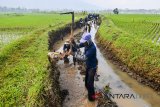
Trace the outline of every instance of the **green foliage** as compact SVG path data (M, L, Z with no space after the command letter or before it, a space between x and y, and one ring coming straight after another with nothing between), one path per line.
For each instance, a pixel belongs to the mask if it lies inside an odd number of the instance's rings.
M107 41L105 42L110 42L112 43L111 47L115 53L116 56L124 63L130 68L139 73L144 75L144 77L149 78L149 77L153 79L153 81L160 83L159 79L160 77L159 73L160 69L160 57L159 59L160 53L160 46L158 42L153 42L153 40L151 40L151 37L147 37L143 35L147 34L152 31L151 30L152 26L153 26L158 23L159 23L160 19L156 19L160 16L159 15L155 16L151 15L111 15L106 17L108 19L104 19L99 30L100 37ZM134 21L133 23L133 19L134 17Z
M115 25L125 31L127 31L131 35L139 38L143 38L152 40L153 42L157 42L160 37L160 15L140 15L142 14L138 15L125 15L121 14L123 15L112 15L107 17L109 18L113 21Z
M29 107L38 105L41 106L43 105L43 101L40 101L40 95L44 89L45 88L50 86L50 84L46 84L46 81L49 81L49 73L47 69L48 63L47 52L48 54L48 31L52 30L56 30L70 22L71 22L71 16L65 15L65 16L45 14L44 15L40 14L32 15L28 14L30 15L20 16L9 16L11 15L7 16L12 18L10 19L4 19L1 17L8 17L6 16L0 16L3 21L9 21L11 22L4 22L0 26L4 24L6 28L7 27L11 28L16 26L21 27L25 26L26 27L30 26L34 26L35 29L31 30L30 32L18 39L13 41L2 48L1 47L0 56L0 95L1 93L0 100L0 107L3 106L7 107L12 106L27 106ZM77 20L80 16L79 16L75 19ZM47 25L52 25L50 26Z
M10 14L0 14L0 50L5 46L13 41L18 39L38 29L42 29L48 27L57 26L64 23L69 22L71 22L71 15L66 15L54 14L44 13L46 14L38 13L34 13L30 14L24 14L20 15ZM76 14L75 20L78 20L80 16L81 15Z
M65 17L61 15L57 14L44 14L38 13L40 14L36 13L38 14L33 13L35 14L25 14L21 16L9 15L10 16L3 14L4 15L0 15L0 28L17 28L15 27L20 28L37 28L46 26L54 24L61 22L62 23L66 21L64 20L71 20L71 15L65 15Z

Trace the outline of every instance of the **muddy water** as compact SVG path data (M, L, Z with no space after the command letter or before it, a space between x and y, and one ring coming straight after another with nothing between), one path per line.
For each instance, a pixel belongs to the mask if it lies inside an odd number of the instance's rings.
M112 88L111 91L112 95L115 95L115 98L110 97L116 102L119 107L159 107L160 103L160 98L153 90L148 87L144 86L133 79L123 72L118 69L107 60L105 60L104 56L103 56L98 47L97 48L97 57L99 61L98 70L98 74L100 75L99 80L98 82L95 82L95 86L101 89L103 87L109 83L111 88ZM69 94L65 99L64 103L63 104L64 107L95 107L97 103L98 102L92 103L87 100L87 93L84 87L83 76L80 75L78 69L77 71L77 66L73 65L72 57L70 57L70 63L65 65L64 63L63 65L63 61L59 61L58 63L61 75L60 76L60 81L61 89L67 89L69 93ZM92 28L91 32L93 41L95 42L94 40L97 29L95 29L93 25ZM114 94L123 95L129 95L130 98L117 96ZM62 51L62 46L61 48L57 51Z
M21 36L25 34L21 33L0 33L0 47L1 49L4 45L8 44L14 40L19 39L17 38L23 37Z
M74 66L73 63L72 56L69 57L70 63L68 64L64 64L62 60L58 62L58 64L60 72L60 85L62 90L68 90L69 95L67 95L63 103L63 107L96 107L97 102L89 102L87 99L87 92L84 86L84 81L83 83L84 76L80 75L80 71L77 69L78 65ZM63 46L57 51L62 52L63 48ZM75 34L79 32L77 32L77 31L73 33ZM67 39L67 38L68 37L64 38Z
M63 103L63 107L96 107L96 102L93 103L89 102L88 103L87 97L87 93L85 89L83 79L83 75L82 77L79 73L79 70L77 70L77 67L73 65L72 60L70 60L70 63L65 65L64 66L63 61L61 62L59 62L59 70L61 71L60 74L60 81L61 81L60 83L61 89L66 90L68 90L69 94L65 99ZM72 59L71 56L70 59Z

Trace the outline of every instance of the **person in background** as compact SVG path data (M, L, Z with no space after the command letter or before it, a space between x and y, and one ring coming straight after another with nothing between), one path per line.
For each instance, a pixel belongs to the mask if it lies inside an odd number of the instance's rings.
M82 37L88 34L92 35L90 34L91 28L88 24L87 24L84 29L84 33L83 33Z
M81 29L84 23L82 18L80 18L79 22L79 26Z

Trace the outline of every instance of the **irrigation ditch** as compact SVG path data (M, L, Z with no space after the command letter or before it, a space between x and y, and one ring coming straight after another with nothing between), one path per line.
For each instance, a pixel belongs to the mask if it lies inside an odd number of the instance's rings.
M78 70L73 66L72 62L67 66L62 63L63 61L58 62L60 63L50 62L50 63L48 68L50 73L50 79L52 82L52 88L46 92L44 92L48 94L44 97L46 100L45 106L50 107L50 106L59 107L63 106L66 107L96 107L94 106L101 107L124 107L127 105L126 104L131 107L158 107L159 105L159 100L158 102L159 97L156 92L155 92L147 87L143 86L142 84L138 84L138 82L142 83L150 86L159 92L160 86L155 83L151 80L146 79L148 78L143 78L142 74L133 73L132 69L129 68L117 58L115 54L116 52L112 46L112 43L105 41L101 39L99 34L96 29L92 26L91 35L93 35L93 40L97 47L97 57L99 61L100 59L98 70L99 75L100 73L100 79L99 81L95 83L98 87L102 87L108 83L112 84L111 85L112 91L113 94L120 93L125 94L125 93L137 95L142 94L148 94L152 95L153 98L148 98L126 99L122 99L124 98L116 99L103 99L105 98L100 99L95 103L89 104L85 95L86 95L86 91L84 89L83 79ZM55 31L55 30L49 32L48 34L49 38L48 41L48 47L49 51L57 51L57 50L61 51L63 47L62 46L64 42L64 41L70 33L70 24L69 24L65 26ZM74 36L77 40L78 39L82 36L83 32L79 29L78 25L78 21L77 24L74 28ZM127 72L130 76L126 76L123 71ZM114 68L118 66L121 70ZM143 93L141 90L143 87ZM138 81L136 83L135 79ZM129 85L131 84L132 86Z
M60 90L59 82L60 70L59 72L58 67L55 62L50 62L48 66L49 78L49 79L51 82L51 89L50 89L46 91L44 91L43 99L45 99L45 101L44 106L49 107L61 107L62 105L62 94L63 94ZM57 30L53 30L48 32L48 49L49 51L53 51L57 49L58 45L54 44L57 43L59 41L63 41L63 39L66 35L70 33L71 29L71 24L68 24L62 27ZM76 23L75 21L75 25L74 29L77 29L78 27L78 20Z
M124 72L125 72L131 77L135 79L139 82L147 86L149 86L155 90L155 92L156 90L159 95L160 93L160 84L152 79L153 78L146 77L143 75L144 74L140 72L142 71L136 71L132 68L130 68L125 64L117 57L116 58L116 53L117 53L115 48L114 47L111 42L107 42L107 41L102 39L98 33L96 38L98 43L98 46L104 54L106 58L110 60L110 62L111 60L113 64L117 66Z
M45 106L49 107L53 106L55 107L68 106L73 105L71 103L75 104L74 103L73 101L69 101L69 103L64 104L65 102L65 100L69 100L70 99L65 97L70 94L72 94L69 92L70 90L65 89L67 87L69 86L64 85L65 88L63 89L63 86L60 85L62 85L64 81L66 81L68 80L63 79L62 81L61 76L62 75L63 77L63 71L61 68L62 65L60 65L53 61L53 62L49 60L50 63L48 67L49 75L50 75L49 77L52 83L51 89L46 92L43 93L45 93L43 97L45 100ZM71 27L70 29L71 24L69 24L57 30L53 30L49 32L48 33L48 50L52 52L55 51L57 51L61 46L61 49L64 42L64 41L70 33ZM80 100L78 99L77 100L78 102L76 106L83 107L97 107L95 106L102 107L117 107L116 103L114 102L110 99L99 99L98 104L97 102L93 103L89 103L87 100L86 94L85 96L84 93L87 94L86 91L85 91L80 98ZM79 28L78 23L79 22L75 22L74 31L74 36L76 39L80 39L82 35L83 34L82 29ZM84 88L83 79L79 74L78 79L76 74L76 78L72 78L78 80L79 83L81 81L82 84L80 84L72 88L78 89L78 94L82 94L81 93ZM79 73L78 72L78 70L76 68L72 69L74 67L71 67L71 71ZM83 89L79 91L79 87L77 86L82 85L80 89ZM75 82L70 79L70 78L66 78L69 79L68 81ZM72 86L74 85L71 82ZM73 92L73 94L77 94L75 93ZM66 83L67 85L69 84L67 83ZM82 100L84 101L79 101ZM65 67L64 69L66 69ZM73 74L75 74L74 72Z

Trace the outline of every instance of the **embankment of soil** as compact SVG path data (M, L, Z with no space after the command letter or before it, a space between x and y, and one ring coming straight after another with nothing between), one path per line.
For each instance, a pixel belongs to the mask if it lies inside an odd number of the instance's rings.
M61 91L59 82L60 72L58 69L58 67L56 63L54 62L50 62L49 66L48 67L49 77L50 85L50 89L44 90L43 100L44 98L45 100L45 105L43 106L50 107L61 107L63 101L65 96L61 95L64 94L62 89L62 91ZM60 28L57 30L53 30L49 32L48 33L49 38L48 39L48 49L49 51L53 51L59 48L55 47L57 46L56 42L63 40L63 39L66 35L70 33L70 25L72 24L69 24L65 26L61 28ZM115 103L108 99L102 99L104 98L100 99L98 103L98 107L108 107L112 106L113 107L117 107L117 105ZM80 32L76 35L74 35L78 41L80 39L83 33L84 32ZM79 28L78 26L78 22L75 23L75 28L73 29L77 29Z
M44 104L45 107L61 107L62 103L61 97L61 93L59 85L59 77L60 73L56 65L57 64L52 64L54 63L50 64L49 64L48 68L49 76L49 80L50 86L47 87L50 87L46 90L44 90L44 94L43 97L45 101Z
M127 66L128 65L124 63L117 57L117 53L116 49L112 43L113 42L108 42L108 41L103 39L102 37L101 39L100 33L97 33L96 37L97 43L97 45L103 53L105 57L111 61L114 65L118 66L118 68L119 68L124 72L125 72L130 76L135 79L139 82L145 85L149 86L158 92L159 95L160 93L160 84L157 82L153 80L155 79L148 77L146 77L142 74L144 73L140 71L136 71L132 68Z
M49 82L48 84L51 86L47 86L47 88L48 89L44 90L44 94L42 95L42 99L44 99L45 100L44 105L44 106L49 107L61 107L62 105L62 92L60 90L59 80L60 72L58 69L58 68L55 62L50 62L48 66L48 70L49 74L48 78ZM63 39L66 35L70 33L71 29L71 24L68 24L62 27L57 30L53 30L49 32L48 33L48 50L51 51L55 50L57 48L55 43L61 40L63 40ZM75 21L75 25L74 29L78 29L79 28L78 24L78 20L76 23Z
M108 98L101 98L98 100L98 104L97 107L118 107L117 104L110 99Z
M57 30L53 30L49 32L48 33L48 37L49 35L48 40L48 50L53 51L54 49L54 45L57 41L62 40L63 40L64 37L71 32L71 24L68 24L62 27ZM79 21L75 22L74 30L79 28L79 22L77 22Z

